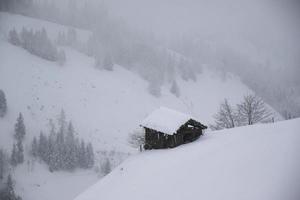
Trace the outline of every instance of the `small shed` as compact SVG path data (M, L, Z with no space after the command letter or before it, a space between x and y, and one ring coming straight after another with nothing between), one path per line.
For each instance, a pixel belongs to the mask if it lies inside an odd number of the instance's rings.
M144 149L155 149L172 148L182 144L188 143L193 141L199 138L203 134L203 130L208 127L204 125L190 116L168 108L162 107L154 111L142 122L140 126L144 128L145 132L145 142Z

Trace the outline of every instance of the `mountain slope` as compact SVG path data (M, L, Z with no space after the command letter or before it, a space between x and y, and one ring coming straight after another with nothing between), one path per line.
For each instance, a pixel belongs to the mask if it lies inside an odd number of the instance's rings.
M162 87L162 96L158 98L151 95L147 92L148 83L137 75L119 66L115 66L115 70L111 72L94 68L94 59L69 48L65 48L67 60L62 68L55 63L43 60L29 53L24 49L12 45L7 42L4 36L0 41L0 87L6 93L8 104L8 114L5 118L0 120L0 131L12 135L13 125L19 112L23 113L29 137L39 134L39 130L45 130L49 119L57 116L62 108L65 110L68 119L72 120L76 130L80 136L92 141L97 149L116 149L120 151L129 151L126 139L129 132L138 126L142 119L153 110L162 105L193 115L206 124L212 122L212 116L217 111L219 104L226 97L233 103L239 102L243 95L252 92L236 77L230 76L227 80L223 80L212 71L207 69L197 77L197 81L184 81L179 78L178 83L181 95L179 99L169 92L170 84ZM16 27L19 31L24 24L35 30L41 28L43 23L45 28L54 37L63 26L22 16L1 13L2 20L6 23L0 23L2 35L6 35L9 28ZM5 134L0 136L1 141L6 141L2 145L11 146L11 141Z
M66 53L66 62L64 66L60 66L56 63L44 60L19 47L14 46L7 42L7 35L10 29L15 28L20 31L24 25L28 29L38 30L44 27L49 35L50 39L54 40L60 31L67 31L68 27L27 17L0 12L0 88L5 92L8 105L8 112L6 116L0 119L0 147L11 153L13 142L14 125L19 112L23 114L26 127L25 152L25 163L17 168L13 174L17 184L17 192L27 200L38 200L43 193L50 193L53 189L57 193L43 196L43 200L50 200L59 198L59 194L63 194L65 200L71 199L90 184L96 182L97 174L90 171L86 172L78 171L72 173L48 172L46 166L34 161L35 169L31 171L32 158L29 154L31 141L33 137L38 135L42 130L48 134L48 119L56 119L62 108L64 109L68 120L72 120L77 136L93 143L96 155L96 167L101 166L102 152L109 151L117 152L112 162L114 166L126 158L128 154L137 151L129 146L127 140L128 134L152 111L160 106L166 106L193 115L203 123L207 124L212 122L212 116L217 110L221 101L227 97L232 104L239 102L244 94L252 93L236 76L229 76L225 81L217 74L209 69L204 69L202 74L198 74L197 81L184 81L178 77L178 82L181 94L179 99L169 92L170 85L163 85L162 90L162 95L158 98L151 95L147 92L148 83L136 74L116 65L113 72L96 69L94 65L95 60L71 48L63 47ZM84 30L77 30L77 39L84 42L90 33ZM54 184L57 177L62 185Z
M144 152L127 160L110 174L79 196L74 200L119 199L130 199L135 200L166 199L181 200L185 199L230 200L274 200L278 199L295 200L299 198L300 179L299 170L300 165L299 156L299 147L300 137L299 133L300 119L296 119L272 124L256 125L207 133L197 141L191 144L184 145L174 149L150 151Z

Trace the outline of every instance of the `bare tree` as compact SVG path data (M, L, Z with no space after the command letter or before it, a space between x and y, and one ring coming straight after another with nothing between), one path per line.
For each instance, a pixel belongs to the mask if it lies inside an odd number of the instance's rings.
M128 142L133 148L137 148L143 146L145 143L145 134L142 128L140 129L136 129L129 134Z
M242 103L237 105L239 118L242 124L249 125L251 125L259 122L263 122L270 121L271 119L272 114L267 107L262 99L257 96L253 95L245 95Z
M215 120L215 124L210 126L213 130L218 130L226 128L232 128L236 127L239 123L238 124L238 119L237 112L232 107L229 103L227 99L225 99L223 103L220 106L220 108L217 114L214 116Z

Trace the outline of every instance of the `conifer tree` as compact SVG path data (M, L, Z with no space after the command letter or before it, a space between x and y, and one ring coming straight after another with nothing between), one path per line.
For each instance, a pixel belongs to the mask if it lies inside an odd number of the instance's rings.
M18 164L20 164L24 162L24 150L23 146L22 141L21 141L17 143L17 160Z
M3 179L5 171L6 165L6 157L4 152L1 148L0 150L0 180Z
M107 157L101 167L102 169L103 174L105 174L105 175L109 173L110 173L111 169L111 164L108 158Z
M16 143L15 145L14 143L12 151L11 156L10 162L12 166L17 166L18 164L18 151Z
M66 165L67 169L74 169L76 167L77 161L76 149L75 145L74 130L73 126L71 122L69 122L66 138Z
M39 149L38 144L36 137L34 137L34 138L31 145L31 154L33 157L37 157L38 155L38 147Z
M86 149L85 144L83 140L81 140L79 151L79 160L78 158L79 166L82 168L87 168Z
M22 113L19 113L19 117L18 115L17 121L15 125L15 134L14 136L18 143L19 142L23 141L24 138L26 133L26 129L24 123L24 121Z
M87 155L87 168L90 168L94 166L94 156L93 147L91 143L88 143L86 151Z
M4 117L7 111L7 104L5 94L3 90L0 90L0 117Z
M14 28L13 30L9 31L9 42L14 45L19 46L21 45L21 42L18 34Z
M15 193L14 189L14 185L11 175L9 174L7 178L7 181L4 188L3 189L0 193L0 199L7 200L21 200L21 197L17 196Z

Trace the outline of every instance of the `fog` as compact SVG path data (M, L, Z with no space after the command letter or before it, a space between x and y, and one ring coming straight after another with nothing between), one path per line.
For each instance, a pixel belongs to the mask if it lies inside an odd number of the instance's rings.
M25 3L12 6L15 12L83 29L87 29L93 32L88 44L81 44L80 50L100 61L107 54L114 59L114 62L139 73L144 78L157 87L165 83L165 76L170 76L170 69L179 64L176 58L171 58L173 66L167 66L170 61L170 55L166 51L177 52L191 63L180 66L182 73L193 74L204 66L235 74L241 77L242 81L257 93L262 96L282 113L287 110L297 116L300 112L299 65L300 44L299 15L300 2L296 0L230 0L226 1L218 0L154 0L150 1L144 0L108 0L104 1L92 0L82 1L76 0L33 1L37 5L29 6Z
M223 176L225 182L227 177L242 177L240 187L234 187L239 181L228 184L229 188L219 187L220 191L230 195L236 191L243 194L249 189L249 195L259 196L276 191L277 186L291 192L298 191L295 173L281 161L285 161L291 165L298 155L299 119L291 120L300 117L300 0L0 0L0 199L38 199L42 196L46 200L59 199L70 200L108 173L131 155L141 151L159 148L172 148L199 139L199 152L214 152L219 149L226 168L232 168L233 176ZM126 174L135 173L132 160L115 171L111 177L125 177L121 182L127 185ZM220 160L216 154L207 154L212 160L199 157L192 149L191 154L202 167L202 158L214 167ZM240 170L236 171L236 150L230 147L227 153L222 151L235 143L240 156L246 159ZM159 112L152 118L154 126L143 125L142 121L160 106ZM269 185L269 189L260 188L252 194L250 185L256 186L257 181ZM251 168L249 177L244 176L246 165ZM195 182L188 177L183 174L182 181ZM196 147L186 145L174 152ZM222 132L215 134L214 130L235 129ZM187 197L197 197L187 189ZM216 168L219 173L214 178L219 179L223 172ZM253 145L262 147L253 152ZM185 151L182 162L194 160L186 159ZM146 180L147 191L152 183ZM277 165L270 174L268 168ZM212 173L208 164L204 169ZM151 152L136 157L150 156ZM209 129L202 138L203 129ZM112 188L104 192L112 192L116 188ZM214 191L215 185L207 191ZM277 168L284 171L277 173ZM278 175L274 180L273 173ZM156 151L157 157L161 151Z

